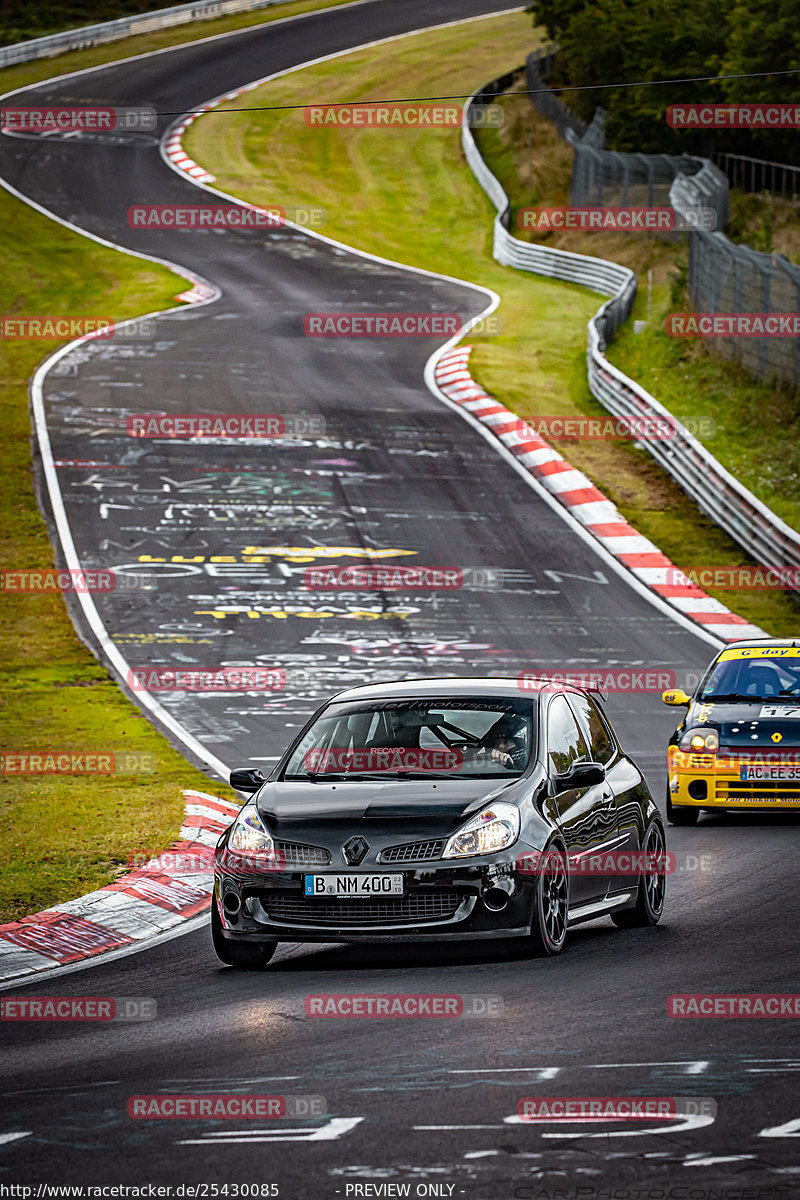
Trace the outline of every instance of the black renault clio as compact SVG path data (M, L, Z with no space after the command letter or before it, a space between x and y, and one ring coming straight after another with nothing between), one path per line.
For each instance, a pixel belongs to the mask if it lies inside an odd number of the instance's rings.
M378 942L513 937L527 939L533 953L551 955L561 952L569 926L607 914L618 926L655 925L663 911L666 867L664 826L642 773L624 752L596 697L576 688L504 678L444 678L357 687L334 696L313 715L266 780L258 768L233 771L231 785L252 795L216 847L212 931L214 949L224 964L255 969L267 963L279 942Z

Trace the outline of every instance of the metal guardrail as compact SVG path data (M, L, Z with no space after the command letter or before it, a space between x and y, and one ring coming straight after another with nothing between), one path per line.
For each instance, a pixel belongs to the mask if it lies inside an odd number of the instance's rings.
M117 19L13 44L0 48L0 68L45 57L50 57L67 51L87 48L130 36L195 21L267 7L288 2L288 0L196 0L196 2Z
M688 177L681 173L676 174L668 194L669 202L678 212L689 218L693 209L702 208L713 208L717 214L717 229L721 230L727 224L730 213L730 198L728 182L723 172L706 158L700 170Z
M796 202L800 196L800 167L733 153L720 153L715 156L717 164L727 177L730 186L751 193L777 195Z
M574 115L545 82L557 58L557 46L537 49L526 58L526 85L532 103L574 149L570 197L572 206L672 206L687 218L698 217L690 222L688 291L690 304L696 312L797 312L800 305L800 268L778 253L765 253L732 242L722 232L730 217L730 187L726 172L707 158L697 156L614 152L604 146L605 111L597 109L589 127ZM707 346L716 357L735 362L757 378L776 379L800 388L800 342L786 338L752 337L715 337ZM800 186L800 169L734 154L722 156L729 177L735 168L749 167L751 189L764 184L769 170L780 170L783 190L791 173L795 186ZM712 210L716 215L715 232L705 232L705 219ZM665 233L660 236L678 240L682 233Z
M508 233L510 202L503 188L481 157L470 127L471 109L499 91L495 81L474 94L464 105L462 124L462 146L469 166L498 211L494 221L493 257L502 264L582 285L611 297L588 322L587 361L589 385L593 394L615 417L659 417L668 421L675 431L672 438L644 442L649 452L707 514L761 565L800 567L800 535L736 480L672 414L642 387L609 362L603 352L616 329L630 314L636 292L636 275L628 268L610 261L520 241ZM515 81L526 70L523 66L503 79Z

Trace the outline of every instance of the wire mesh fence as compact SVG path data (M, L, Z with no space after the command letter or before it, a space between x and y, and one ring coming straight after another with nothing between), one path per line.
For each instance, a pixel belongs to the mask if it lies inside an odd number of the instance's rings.
M731 242L722 231L730 215L730 178L747 181L750 190L769 190L768 181L783 188L783 195L795 196L800 185L800 169L736 155L720 155L720 165L693 155L619 153L604 147L604 112L598 109L590 126L584 123L547 87L546 78L552 71L557 51L552 47L535 51L526 58L526 81L532 104L555 125L560 135L572 145L574 152L570 199L573 206L612 207L673 206L689 223L688 302L695 313L800 314L800 269L780 254L765 253ZM756 377L777 379L800 389L800 339L789 336L732 336L711 338L706 344L718 356L737 363ZM607 341L631 309L618 298L600 335ZM716 216L714 232L704 231L702 222L691 219L712 208Z
M539 112L555 125L560 136L565 138L568 130L578 138L584 137L590 127L565 105L546 84L546 78L550 75L557 56L557 49L552 46L538 49L527 56L525 68L526 72L526 85L530 99Z
M689 275L688 282L690 306L696 313L793 314L800 313L800 269L779 254L768 255L731 242L725 235L694 232L690 235ZM717 356L737 363L759 378L775 378L794 386L800 386L800 338L786 330L782 335L765 337L751 336L715 337L710 344Z

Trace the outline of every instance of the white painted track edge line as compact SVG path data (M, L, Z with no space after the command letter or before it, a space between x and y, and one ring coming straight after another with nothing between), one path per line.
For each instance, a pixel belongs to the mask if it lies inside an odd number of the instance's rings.
M481 421L447 396L437 384L435 374L438 359L443 351L435 351L426 364L425 381L430 390L477 430L533 489L595 553L603 562L631 587L633 591L647 600L653 607L692 634L716 648L723 648L727 643L710 634L675 610L645 584L635 578L630 571L603 547L595 537L576 518L571 511L559 502L518 460Z

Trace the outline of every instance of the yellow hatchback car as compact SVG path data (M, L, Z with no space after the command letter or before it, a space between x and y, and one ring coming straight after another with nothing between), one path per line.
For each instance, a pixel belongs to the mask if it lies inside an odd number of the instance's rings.
M693 825L702 810L726 809L749 810L800 808L800 638L793 640L744 641L730 644L715 657L691 698L679 689L662 693L664 704L689 707L685 716L669 741L666 817L673 825Z

